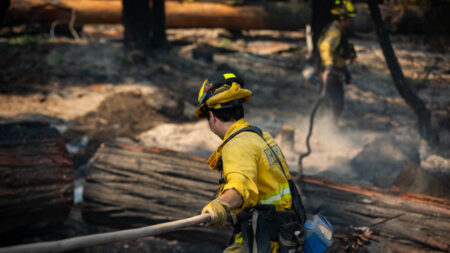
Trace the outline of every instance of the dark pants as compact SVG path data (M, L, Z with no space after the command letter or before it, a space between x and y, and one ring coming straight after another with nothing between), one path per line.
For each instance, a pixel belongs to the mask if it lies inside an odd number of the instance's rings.
M327 82L325 86L325 104L328 109L332 111L333 115L333 121L337 122L342 112L344 105L344 94L343 85L342 74L337 71L331 71L327 78Z

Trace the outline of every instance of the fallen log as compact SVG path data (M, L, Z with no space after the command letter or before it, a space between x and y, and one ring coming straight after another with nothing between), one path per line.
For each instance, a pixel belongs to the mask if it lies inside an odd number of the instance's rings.
M204 27L208 28L219 27L234 29L281 29L285 30L302 28L308 22L310 13L308 6L304 4L288 3L268 3L251 5L233 6L220 3L165 1L166 19L166 27L171 28L185 28ZM64 22L68 22L72 15L72 10L74 10L76 15L75 20L75 24L118 24L122 23L122 0L47 0L41 1L24 0L20 1L13 1L6 14L5 22L9 23L28 22L38 22L51 23L55 21Z
M98 150L90 162L84 190L82 209L83 219L91 223L104 225L117 228L131 228L172 221L199 214L202 209L212 198L217 189L218 180L220 175L216 172L209 170L203 158L188 155L168 150L125 145L112 142L105 142ZM215 229L204 227L195 227L163 235L164 238L183 240L203 244L225 246L230 238L231 230Z
M44 123L34 122L0 124L0 239L1 244L12 243L14 238L27 236L63 223L68 215L73 202L73 191L74 175L71 158L66 149L63 139L57 130Z
M311 12L308 4L292 2L265 2L237 5L209 2L197 2L165 1L166 28L216 28L239 29L262 29L293 30L302 29L310 22ZM122 24L122 0L43 0L39 1L29 0L11 1L11 5L6 13L5 22L10 24L32 22L51 23L55 22L62 23L68 23L71 18L75 18L75 24ZM430 20L425 19L427 9L422 6L380 5L384 20L389 30L395 32L422 32L430 27L430 23L434 22L439 24L442 20L430 18ZM365 32L373 29L366 4L356 4L357 14L351 26L352 31ZM437 10L441 7L433 7ZM445 24L443 29L445 33Z
M375 230L379 233L379 237L398 245L407 244L419 247L425 246L429 248L445 251L449 251L450 225L450 200L417 194L382 190L378 188L368 188L352 185L341 184L311 177L305 177L301 183L301 188L306 200L306 208L308 213L320 213L327 217L338 230L343 230L351 225L355 227L367 227L400 214L400 216L379 225Z
M209 170L203 158L168 150L109 142L103 144L90 162L84 194L83 211L83 218L90 222L120 228L134 227L170 221L198 214L203 206L210 200L217 187L218 173ZM386 247L392 248L407 245L414 247L442 250L447 251L450 234L450 201L425 195L404 193L337 183L312 177L304 177L300 184L308 214L320 213L328 218L339 231L351 225L355 227L372 225L401 214L400 216L376 226L378 238L386 241ZM211 240L215 246L225 245L230 231L214 230L201 228L175 232L164 237L202 243Z

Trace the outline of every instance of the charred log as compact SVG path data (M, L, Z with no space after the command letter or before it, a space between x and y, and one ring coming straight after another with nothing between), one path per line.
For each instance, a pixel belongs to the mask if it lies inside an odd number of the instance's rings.
M218 174L208 169L205 163L205 159L168 150L135 146L110 142L102 145L90 163L84 195L83 216L89 222L120 228L135 227L181 219L198 214L203 206L212 198L212 194L216 191ZM328 218L339 232L348 227L366 226L377 232L377 239L385 242L386 247L396 249L412 245L419 247L447 251L450 234L450 201L425 195L382 190L378 188L369 188L335 183L329 180L322 180L312 177L304 177L300 184L308 214L320 213ZM230 231L214 230L202 226L165 235L163 237L202 243L209 242L218 246L225 246Z
M378 188L366 188L352 185L340 184L327 180L322 180L311 177L305 177L301 183L301 188L306 200L306 208L308 213L319 213L327 217L340 232L350 226L357 227L368 227L378 234L379 239L383 239L398 247L404 245L415 245L419 247L425 246L430 249L448 251L449 247L448 238L450 238L450 200L438 198L425 195L382 190ZM397 217L388 221L388 219L396 216Z
M203 206L207 204L212 198L217 189L219 174L208 169L204 159L172 151L155 148L147 148L107 142L102 145L90 162L84 193L84 199L82 213L85 220L92 223L118 228L127 228L144 226L186 218L199 214ZM211 244L219 246L225 246L231 235L230 230L214 229L203 227L196 227L163 235L164 238L183 240L204 244Z

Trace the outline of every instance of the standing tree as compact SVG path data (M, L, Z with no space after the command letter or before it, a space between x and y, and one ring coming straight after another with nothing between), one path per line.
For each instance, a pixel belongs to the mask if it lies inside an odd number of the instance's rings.
M149 50L151 41L149 36L150 30L149 20L150 14L149 0L122 0L123 8L122 12L122 16L124 28L124 41L126 49L137 50L141 50L145 52Z
M327 0L312 0L311 3L312 12L311 21L311 27L313 35L312 34L313 42L313 55L318 53L316 46L322 31L324 27L333 21L333 17L330 11L333 6L333 1Z
M378 5L376 0L367 0L372 20L375 27L384 56L392 77L395 86L397 90L406 102L414 111L418 119L419 132L422 138L427 141L431 141L432 134L430 114L424 103L411 89L406 81L400 65L399 65L388 34L383 23Z
M152 14L153 21L152 23L153 27L152 42L153 47L157 48L161 48L165 46L167 41L166 39L166 35L165 30L166 30L165 23L165 15L164 0L153 0Z
M0 24L2 23L5 15L6 10L7 10L10 5L10 0L0 0Z

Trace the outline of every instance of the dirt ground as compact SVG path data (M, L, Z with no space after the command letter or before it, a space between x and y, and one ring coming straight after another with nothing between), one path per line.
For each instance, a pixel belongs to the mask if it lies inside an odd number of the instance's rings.
M253 93L253 98L246 106L246 117L251 124L261 127L281 141L280 132L283 125L291 125L296 132L292 145L281 143L292 170L297 170L298 156L306 150L305 142L309 121L309 115L319 95L319 86L306 84L300 73L306 62L306 45L303 31L243 31L240 35L221 29L167 30L169 45L167 52L157 51L146 57L138 52L124 52L121 41L122 31L120 26L84 26L81 41L59 35L51 40L47 33L29 33L29 26L3 30L0 39L1 60L0 93L0 122L27 120L37 120L49 122L61 132L74 159L78 187L82 185L88 161L100 144L107 139L121 138L142 145L163 147L207 157L221 141L209 131L206 121L196 121L193 117L198 90L203 80L216 70L229 69L239 71L246 81L246 85ZM410 85L431 111L433 130L438 139L437 143L427 146L421 144L414 114L395 89L378 43L374 34L357 34L351 38L358 55L357 62L349 66L353 79L350 85L345 86L345 109L337 126L332 123L324 110L320 110L317 116L311 141L312 154L303 160L303 173L331 178L336 181L355 184L377 185L353 169L352 162L365 147L381 138L393 139L403 147L413 147L420 156L419 167L436 176L448 179L450 174L450 60L448 48L443 51L431 47L425 38L418 36L394 35L392 39L394 48ZM164 248L154 249L134 245L151 243L140 241L130 244L122 244L96 250L108 252L134 251L128 247L145 252L184 252L199 251L179 242L164 242ZM192 58L193 51L213 52L213 61ZM450 198L448 180L443 180L444 189L434 195ZM71 216L70 222L77 222L76 209Z

